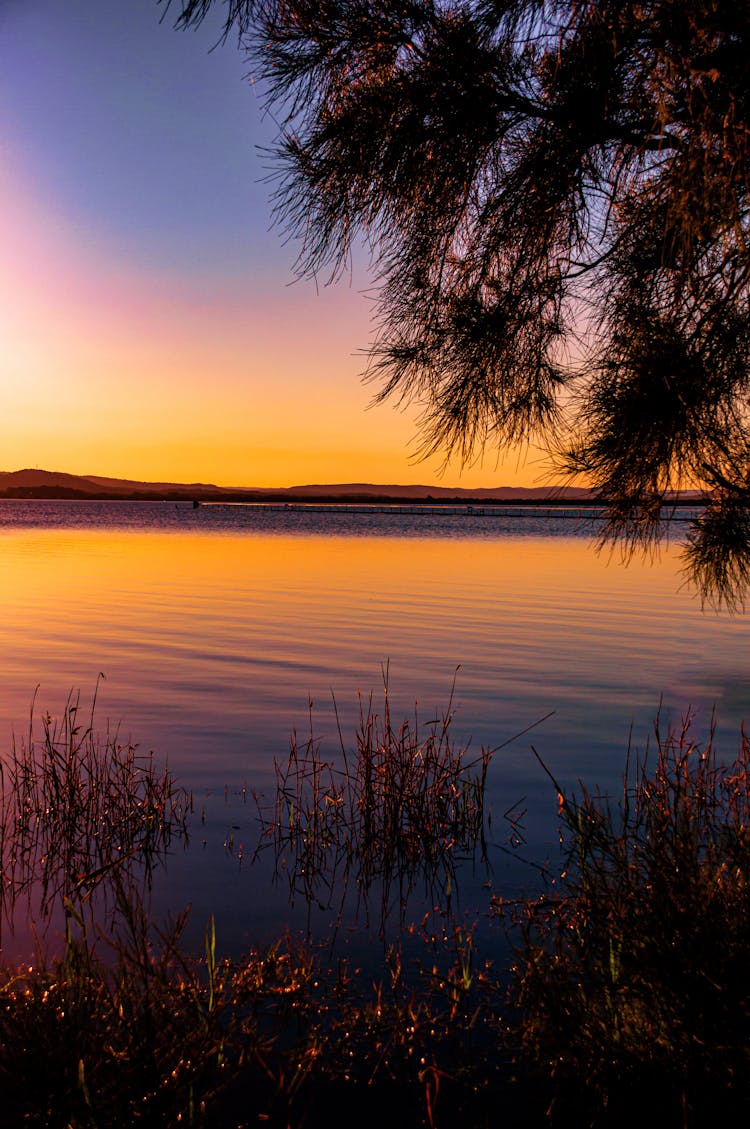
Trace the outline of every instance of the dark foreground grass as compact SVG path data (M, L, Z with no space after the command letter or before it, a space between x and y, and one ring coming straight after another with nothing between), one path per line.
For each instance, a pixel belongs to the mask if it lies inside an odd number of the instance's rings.
M517 941L514 968L497 970L480 960L470 931L446 921L444 950L431 961L405 968L398 948L389 948L375 983L315 948L286 938L235 963L218 959L211 922L202 954L188 955L181 941L185 919L156 930L131 869L106 866L111 912L99 926L64 892L68 934L62 957L5 972L0 986L0 1124L58 1127L161 1126L377 1126L385 1124L540 1129L545 1126L695 1126L742 1123L750 1106L750 745L743 734L735 759L720 763L713 744L694 747L688 726L657 740L652 757L634 762L618 800L582 791L580 798L559 796L565 867L544 897L510 907L493 902ZM377 735L378 774L386 780L414 732L374 723L361 729ZM349 856L372 848L355 816L362 795L354 788L354 807L339 826ZM282 795L282 838L288 850L289 809ZM368 764L351 763L352 780L367 781ZM297 795L297 780L286 773L281 781L287 797ZM482 808L471 776L471 812ZM325 826L335 838L338 816ZM389 768L388 747L399 753Z
M750 1114L750 741L743 731L735 759L719 761L712 733L704 748L694 745L688 723L662 737L657 726L653 756L636 760L618 803L583 790L580 799L559 796L567 864L557 894L524 907L515 977L523 1054L549 1077L553 1097L552 1114L565 1125L577 1115L588 1123L629 1126L645 1117L663 1125L729 1124Z
M210 928L202 957L187 957L180 947L180 926L159 934L133 904L122 906L121 932L107 953L71 928L63 959L6 973L0 989L0 1080L3 1124L72 1127L151 1125L238 1126L381 1126L389 1115L404 1124L494 1124L500 1095L507 1107L515 1091L501 1004L505 989L485 969L468 971L465 938L456 938L453 963L439 973L426 968L410 980L403 972L397 952L389 952L382 984L366 985L342 963L332 967L322 957L288 939L235 963L216 961Z

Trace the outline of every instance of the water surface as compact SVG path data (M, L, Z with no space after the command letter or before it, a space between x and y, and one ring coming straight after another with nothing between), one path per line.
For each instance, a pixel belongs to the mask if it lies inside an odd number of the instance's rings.
M508 838L501 814L516 800L525 800L527 851L536 858L554 851L556 835L554 793L529 749L532 742L563 786L581 779L614 791L620 779L629 732L643 746L661 702L663 725L692 709L698 732L705 732L716 707L720 738L733 751L743 718L750 716L749 635L747 617L703 612L693 594L680 588L678 549L669 547L657 561L622 565L592 552L592 524L476 516L323 514L141 503L0 502L0 639L4 675L0 689L0 733L5 746L25 729L36 687L36 709L59 713L71 687L90 699L101 672L96 715L165 759L205 814L188 853L174 857L158 893L164 908L192 902L197 922L215 910L226 941L237 948L299 919L281 887L274 889L235 858L239 842L249 852L257 831L251 792L272 790L275 758L285 758L291 730L307 733L311 701L316 732L335 749L334 694L345 734L357 717L357 693L380 692L387 664L393 713L412 713L416 699L423 720L445 708L455 677L456 736L477 746L496 746L550 714L544 722L497 754L489 781L496 846L490 878L496 885L519 881L519 869L500 848ZM477 890L488 878L475 875Z

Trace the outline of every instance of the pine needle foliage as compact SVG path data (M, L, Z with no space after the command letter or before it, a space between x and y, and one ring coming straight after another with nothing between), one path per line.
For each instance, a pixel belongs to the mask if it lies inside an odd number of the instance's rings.
M218 7L249 52L280 129L276 154L276 220L300 245L299 274L340 276L359 241L368 245L377 281L378 324L367 374L378 383L376 398L419 403L424 453L471 460L481 452L533 441L547 447L555 470L592 485L611 509L606 535L633 547L654 544L665 532L663 503L674 488L702 488L711 499L707 519L694 525L685 568L705 597L737 604L746 592L749 554L746 511L750 500L750 447L747 436L750 343L748 178L750 133L750 10L732 0L690 3L589 0L573 5L556 0L225 0L166 0L180 26L192 26Z

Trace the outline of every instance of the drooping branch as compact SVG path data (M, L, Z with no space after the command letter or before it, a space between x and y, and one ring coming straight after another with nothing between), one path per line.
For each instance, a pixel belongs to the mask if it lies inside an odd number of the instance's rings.
M560 469L595 487L609 507L611 536L649 545L662 534L661 507L672 491L687 486L719 490L728 498L694 530L687 561L703 590L744 583L742 567L720 564L719 544L737 561L747 533L742 463L727 461L746 446L750 357L750 10L729 0L653 6L619 0L393 0L224 0L165 0L180 26L193 26L217 6L250 53L282 126L276 149L275 219L300 244L299 273L337 278L358 241L368 245L378 283L378 322L367 377L378 382L377 397L416 401L421 411L424 453L471 459L486 445L502 448L532 439L547 446Z

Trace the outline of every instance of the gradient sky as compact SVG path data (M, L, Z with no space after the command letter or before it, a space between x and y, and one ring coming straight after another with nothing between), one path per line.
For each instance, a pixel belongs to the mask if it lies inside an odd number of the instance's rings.
M537 463L496 465L492 454L477 468L452 467L439 479L440 460L414 464L415 411L405 413L390 404L367 410L373 390L359 382L371 326L366 274L318 291L310 282L293 282L294 249L272 225L266 162L257 149L273 140L274 124L262 115L262 99L234 42L216 46L218 24L179 34L154 0L0 0L0 299L2 470L32 467L148 480L209 481L226 485L288 485L305 482L436 482L469 486L535 483L541 470Z

